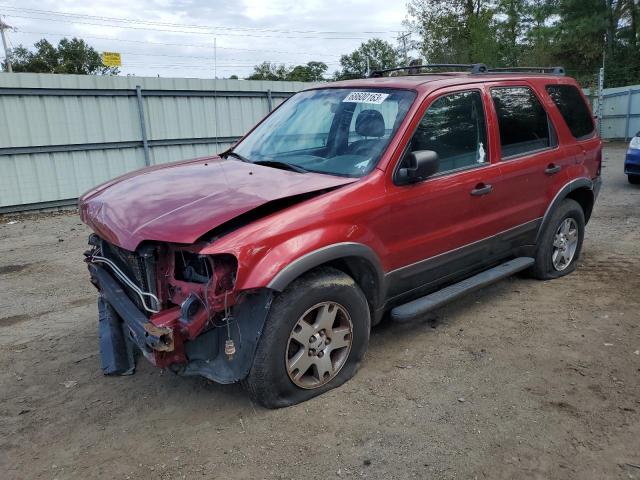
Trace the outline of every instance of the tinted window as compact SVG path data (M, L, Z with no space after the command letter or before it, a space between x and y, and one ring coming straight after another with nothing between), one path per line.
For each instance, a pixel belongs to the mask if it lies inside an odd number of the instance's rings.
M432 103L425 113L412 140L411 151L424 150L431 150L437 152L440 160L440 172L448 171L480 164L487 162L486 132L484 112L481 94L475 90L447 95L439 98Z
M535 94L528 87L493 88L491 93L497 113L503 157L508 157L546 148L553 144L550 133L550 128L547 114Z
M571 85L550 85L545 88L558 108L571 132L574 137L579 138L590 136L594 130L594 126L591 114L580 93L576 87Z

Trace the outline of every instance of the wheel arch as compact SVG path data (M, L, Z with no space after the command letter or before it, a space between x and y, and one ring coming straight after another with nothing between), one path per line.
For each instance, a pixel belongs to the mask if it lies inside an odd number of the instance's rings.
M286 266L269 282L268 288L280 292L282 291L297 278L313 269L323 266L331 266L338 269L351 276L362 290L369 303L372 312L376 310L384 303L385 289L385 275L380 261L376 253L369 247L363 244L352 242L344 242L326 246L303 255Z
M541 235L544 231L548 224L554 211L562 201L568 198L575 200L582 207L585 218L585 223L587 223L591 215L595 201L594 185L593 181L587 178L578 178L568 183L560 189L547 209L545 213L537 234L536 243L538 243Z
M588 223L594 206L595 198L593 190L585 186L577 188L568 193L565 198L570 198L578 202L581 206L583 210L585 217L585 223Z

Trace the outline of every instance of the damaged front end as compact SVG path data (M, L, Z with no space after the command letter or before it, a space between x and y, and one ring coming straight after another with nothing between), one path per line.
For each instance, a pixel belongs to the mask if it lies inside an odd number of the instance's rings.
M199 375L220 383L232 383L244 378L249 372L259 337L271 303L272 293L267 289L236 293L235 285L238 263L233 254L201 255L196 248L162 244L144 244L134 252L127 251L104 240L94 234L90 236L91 249L85 253L92 281L100 292L99 308L100 318L100 348L103 373L114 375L130 374L135 370L134 352L139 349L149 361L160 368L167 368L181 375Z

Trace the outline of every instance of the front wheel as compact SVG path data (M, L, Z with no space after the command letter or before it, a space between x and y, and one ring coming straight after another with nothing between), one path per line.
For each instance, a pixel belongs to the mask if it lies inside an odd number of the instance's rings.
M629 174L628 177L628 182L635 185L638 184L640 184L640 175L633 175Z
M563 276L575 270L575 266L580 253L584 237L585 225L585 217L581 206L575 200L565 199L553 213L547 225L541 235L532 271L533 276L540 279L551 279Z
M291 405L307 400L342 384L354 375L367 349L370 329L370 317L367 301L362 291L351 277L334 268L319 268L294 281L287 289L274 300L258 346L251 370L243 384L253 399L268 408L277 408Z

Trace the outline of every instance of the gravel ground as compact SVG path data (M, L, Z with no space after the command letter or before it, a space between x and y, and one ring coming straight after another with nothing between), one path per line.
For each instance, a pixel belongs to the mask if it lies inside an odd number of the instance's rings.
M385 323L373 330L369 352L358 375L345 385L307 403L273 412L252 404L238 385L222 386L201 379L178 377L141 362L135 376L114 378L102 376L97 352L96 301L82 258L88 231L73 212L0 218L0 475L3 479L78 478L140 479L209 478L297 478L562 479L640 479L640 187L629 185L621 172L625 146L611 143L606 147L605 184L588 231L577 273L547 283L519 277L508 279L440 310L418 323L403 325Z

